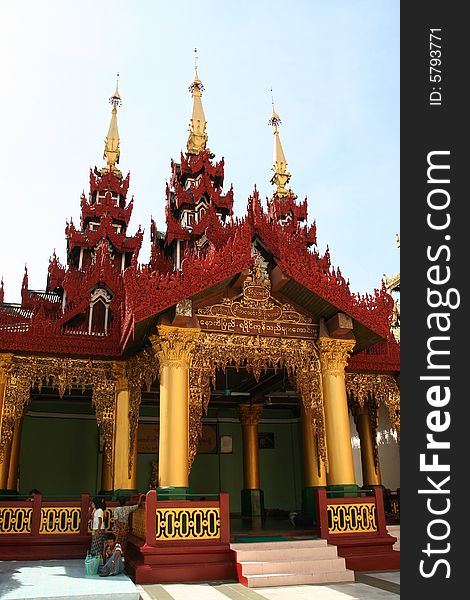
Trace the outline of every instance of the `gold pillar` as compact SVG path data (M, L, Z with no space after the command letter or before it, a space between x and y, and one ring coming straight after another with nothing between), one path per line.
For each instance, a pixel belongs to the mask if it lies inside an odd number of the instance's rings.
M263 408L263 404L252 404L242 403L237 406L237 409L242 427L243 447L243 462L244 484L244 489L260 489L259 455L258 440L258 424Z
M11 454L12 440L10 440L5 444L4 451L4 457L3 461L0 465L0 490L7 490L10 461Z
M10 447L10 455L7 488L9 490L13 490L18 491L18 480L19 458L21 443L21 436L23 421L23 417L16 421L14 427L13 436Z
M329 485L355 485L354 463L351 444L350 421L348 409L344 369L349 355L355 344L355 340L319 337L318 344L322 377L328 465L327 481Z
M158 471L158 487L172 487L185 488L189 487L189 371L191 360L191 353L200 334L200 330L196 328L185 328L161 325L158 328L158 336L152 336L151 340L155 353L159 360L160 398L159 460Z
M375 458L373 432L371 424L369 411L367 405L361 407L358 403L354 408L354 418L360 441L361 458L363 481L363 486L374 485L381 485L381 477L379 463L375 464Z
M2 433L3 409L5 396L8 382L8 377L7 372L13 356L12 354L0 354L0 436ZM0 464L0 489L7 489L10 460L11 446L11 441L6 444L4 449L3 460Z
M130 406L130 400L129 383L125 373L125 362L114 362L114 370L116 378L116 398L114 456L114 475L112 489L117 490L136 490L136 461L132 459L132 467L129 473L129 467L130 435L131 435L129 418ZM136 443L134 447L136 450Z
M302 432L303 450L304 484L305 487L326 486L326 474L324 462L318 455L318 451L315 430L312 417L312 410L305 407L301 400L301 418Z
M108 450L106 444L103 446L102 459L102 466L101 489L103 491L113 491L113 486L112 465L105 459L108 454Z

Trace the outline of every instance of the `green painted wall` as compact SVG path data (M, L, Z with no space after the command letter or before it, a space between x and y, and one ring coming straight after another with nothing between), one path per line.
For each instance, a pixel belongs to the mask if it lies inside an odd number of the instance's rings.
M261 487L264 491L265 507L269 509L299 510L301 505L302 475L302 468L300 448L300 425L296 422L280 422L284 419L292 421L292 412L274 410L263 413L263 417L281 421L277 423L260 423L259 432L274 432L275 449L259 449ZM241 426L239 422L218 422L218 436L231 435L233 452L229 454L198 454L194 461L190 477L190 486L197 493L215 493L219 490L230 493L230 511L237 513L241 511L240 493L243 487L243 455ZM220 411L219 418L236 418L233 411Z
M99 451L98 429L92 407L80 406L73 418L66 418L70 406L67 402L34 402L34 411L24 419L20 457L20 494L27 494L31 488L39 488L46 496L77 496L85 491L93 495L100 490L102 455ZM266 410L262 417L272 419L273 423L260 423L259 432L274 432L275 449L259 449L261 486L264 491L266 508L289 510L298 510L301 504L302 474L300 426L292 417L291 411ZM240 494L243 487L243 456L241 427L234 410L209 411L209 422L213 424L218 419L218 440L225 435L232 436L232 454L197 454L190 475L190 488L196 493L204 495L224 491L230 494L230 512L239 513L241 509ZM137 465L137 486L139 491L147 492L151 477L152 461L158 457L151 454L139 454ZM45 416L44 412L61 414L57 416Z
M25 416L23 426L20 455L19 478L20 494L28 494L31 489L36 488L47 496L77 496L85 492L95 493L98 467L98 430L96 421L76 418L56 418L32 416Z

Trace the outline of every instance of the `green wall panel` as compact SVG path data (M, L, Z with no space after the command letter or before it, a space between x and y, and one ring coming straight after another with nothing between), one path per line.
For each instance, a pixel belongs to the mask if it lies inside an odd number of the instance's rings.
M27 494L31 488L37 488L44 494L50 496L77 496L81 493L95 494L98 468L98 429L95 419L65 418L57 418L26 416L23 425L20 456L20 494Z

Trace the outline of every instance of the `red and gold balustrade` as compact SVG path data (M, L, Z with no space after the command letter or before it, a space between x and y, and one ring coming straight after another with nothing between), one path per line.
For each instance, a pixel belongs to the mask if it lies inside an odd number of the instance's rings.
M129 574L136 583L201 581L234 579L236 575L234 558L230 549L229 493L222 493L210 499L163 500L159 499L155 490L147 492L145 505L132 513L128 549L127 562Z
M399 569L400 553L394 551L392 547L397 539L388 533L385 516L383 490L382 486L371 486L371 490L360 491L356 497L330 497L328 491L324 488L318 488L316 492L316 513L318 517L318 532L320 537L337 546L339 555L345 558L347 568L355 570L365 570L373 568L371 561L379 568L388 569Z
M132 515L131 533L137 538L144 540L147 546L157 546L163 543L180 542L200 542L228 543L230 538L229 497L228 493L221 493L212 500L158 500L155 489L147 493L145 506L136 510Z
M88 494L82 494L79 500L44 500L41 494L36 494L32 500L10 499L0 500L0 560L12 560L24 558L34 559L51 558L56 555L66 559L84 555L91 543L90 498ZM111 531L113 524L113 509L118 503L114 501L109 501L104 512L105 530Z

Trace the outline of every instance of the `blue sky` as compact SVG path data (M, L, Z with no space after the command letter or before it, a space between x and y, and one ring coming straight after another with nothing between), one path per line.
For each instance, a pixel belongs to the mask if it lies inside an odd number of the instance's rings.
M236 217L244 215L248 197L255 183L262 197L271 196L272 130L267 124L271 109L271 88L282 123L281 138L292 177L290 184L300 199L309 198L309 223L316 219L319 252L323 253L328 243L332 261L350 281L352 291L369 292L380 286L382 275L398 273L400 256L395 240L399 225L399 0L318 0L214 2L121 0L108 2L41 0L0 0L0 60L3 84L0 96L0 275L4 280L6 302L19 302L24 267L27 263L30 289L45 289L49 258L54 250L65 264L65 223L71 216L77 226L80 220L80 193L88 193L90 167L103 165L102 154L110 117L109 97L114 90L117 71L123 104L118 116L121 145L120 169L131 174L129 197L134 195L134 210L128 233L132 236L140 224L146 231L139 260L148 262L150 218L164 231L164 184L170 177L170 158L178 159L186 144L191 105L188 89L194 71L194 47L198 48L198 70L205 87L203 101L211 150L218 158L225 157L225 189L234 184Z

